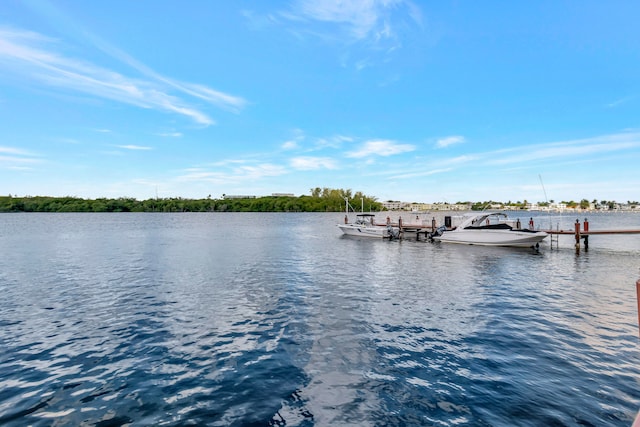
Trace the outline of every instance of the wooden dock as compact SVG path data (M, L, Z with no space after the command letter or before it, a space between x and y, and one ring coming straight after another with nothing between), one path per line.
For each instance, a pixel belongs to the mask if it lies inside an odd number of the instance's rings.
M540 230L547 232L550 236L551 247L553 248L555 242L558 246L558 235L571 235L575 236L575 246L576 252L580 252L581 239L584 245L584 249L588 251L589 243L589 235L617 235L640 234L640 229L619 229L597 230L589 230L589 221L585 218L583 224L577 219L573 229ZM410 223L405 223L400 216L398 222L391 222L387 217L387 225L391 225L399 230L401 239L407 236L415 234L417 241L421 240L421 234L426 240L429 233L434 231L437 227L435 218L431 221L431 225ZM450 231L451 227L450 222L445 224ZM528 226L533 230L533 220Z
M585 250L588 250L589 240L589 235L610 235L633 234L640 234L640 229L621 229L599 230L589 230L589 221L585 218L582 228L578 219L577 219L573 230L543 230L551 236L551 245L553 248L553 236L566 235L575 235L575 247L578 253L580 249L580 240L584 240L584 246ZM556 245L558 241L556 236Z

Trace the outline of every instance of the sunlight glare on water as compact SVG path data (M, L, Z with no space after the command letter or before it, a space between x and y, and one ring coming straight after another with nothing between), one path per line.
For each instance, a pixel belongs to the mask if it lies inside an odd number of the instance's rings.
M640 404L635 280L639 277L637 237L593 236L589 250L575 254L571 238L561 237L559 249L544 243L540 251L342 237L336 226L344 214L184 214L7 214L0 217L0 290L0 423L4 425L274 425L361 425L524 426L555 425L629 426ZM591 220L591 227L633 228L637 215L601 215ZM569 227L576 218L554 218Z

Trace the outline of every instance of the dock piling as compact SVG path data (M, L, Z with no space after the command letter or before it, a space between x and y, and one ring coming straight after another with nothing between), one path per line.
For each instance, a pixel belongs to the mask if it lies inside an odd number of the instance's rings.
M640 280L639 278L636 282L636 291L637 299L638 313L638 317L639 333L640 335Z
M588 244L589 234L588 236L589 228L589 223L587 218L585 218L584 221L583 225L584 233L584 243L585 251L588 251Z
M580 250L580 239L584 239L584 243L585 251L588 251L589 243L589 235L617 235L636 234L640 234L640 229L620 229L598 230L590 230L588 218L585 218L583 229L581 230L580 222L577 218L574 226L574 230L561 230L558 223L555 230L551 229L545 231L551 236L551 247L553 247L553 237L555 236L557 244L559 235L574 235L575 239L575 247L577 254Z

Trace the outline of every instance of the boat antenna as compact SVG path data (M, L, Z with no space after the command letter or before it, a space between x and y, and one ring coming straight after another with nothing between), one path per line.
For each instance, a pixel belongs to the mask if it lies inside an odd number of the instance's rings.
M546 189L545 189L541 175L542 174L539 174L539 178L543 191L545 197L545 201L547 204L547 211L549 215L549 219L550 223L549 225L549 229L552 229L553 225L552 223L551 212L547 196Z
M541 175L539 173L539 179L541 183L542 187L545 197L545 201L548 205L548 202L546 190L543 183Z

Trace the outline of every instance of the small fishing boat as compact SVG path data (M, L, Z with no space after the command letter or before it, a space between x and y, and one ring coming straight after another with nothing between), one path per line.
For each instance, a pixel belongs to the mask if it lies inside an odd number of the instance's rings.
M463 222L452 230L442 227L431 233L430 237L433 241L474 245L520 247L539 247L539 243L549 234L532 228L527 229L520 226L520 221L509 220L506 214L496 212L467 215Z
M350 207L348 198L345 198L345 214L344 223L337 225L345 235L366 237L387 238L398 237L399 233L398 228L387 224L377 224L375 221L375 215L371 213L365 213L363 212L356 215L356 221L351 223L348 221L349 207Z
M362 213L356 215L356 221L352 223L349 223L345 215L345 224L338 224L338 226L345 235L368 237L387 238L393 237L397 232L394 228L385 224L375 224L375 214L368 214Z

